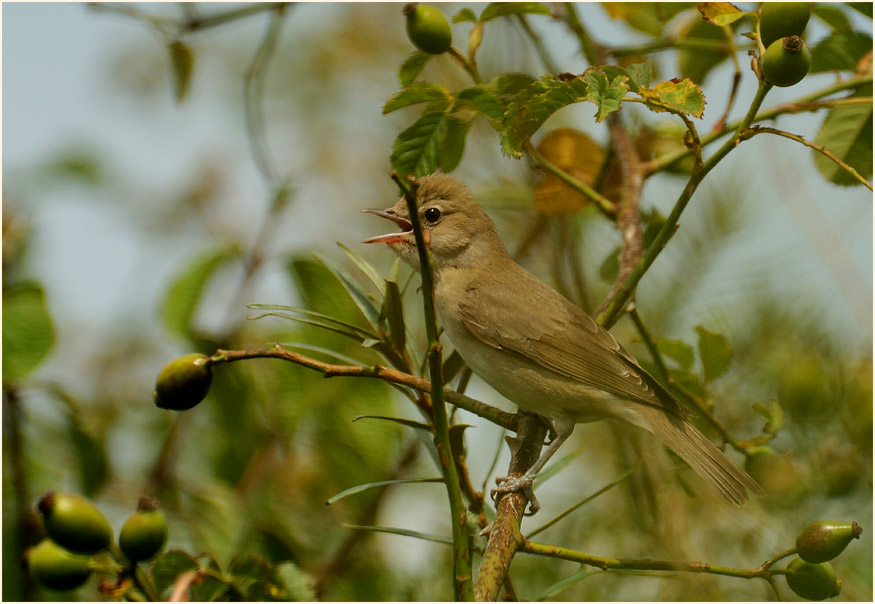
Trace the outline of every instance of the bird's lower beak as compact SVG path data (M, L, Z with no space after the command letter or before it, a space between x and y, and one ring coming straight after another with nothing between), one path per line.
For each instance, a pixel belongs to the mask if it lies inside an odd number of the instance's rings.
M402 230L401 232L382 235L366 239L362 243L385 243L390 244L410 241L412 234L412 225L408 220L397 215L391 210L364 209L362 213L370 213L390 220L397 224Z

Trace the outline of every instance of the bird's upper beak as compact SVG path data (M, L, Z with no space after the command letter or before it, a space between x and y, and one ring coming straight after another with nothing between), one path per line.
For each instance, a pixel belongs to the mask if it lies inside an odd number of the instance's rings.
M390 220L397 224L402 230L401 232L382 235L369 238L363 241L363 243L385 243L390 244L410 241L413 234L412 225L407 219L397 215L391 208L387 210L369 209L362 210L363 213L370 213Z

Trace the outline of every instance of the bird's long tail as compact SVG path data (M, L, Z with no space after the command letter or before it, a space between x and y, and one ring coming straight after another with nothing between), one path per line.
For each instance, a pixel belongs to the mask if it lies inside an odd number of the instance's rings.
M651 432L676 453L701 477L726 499L740 505L748 502L748 490L758 494L762 494L762 489L749 475L736 465L718 448L687 420L659 409L651 408L644 408L639 410Z

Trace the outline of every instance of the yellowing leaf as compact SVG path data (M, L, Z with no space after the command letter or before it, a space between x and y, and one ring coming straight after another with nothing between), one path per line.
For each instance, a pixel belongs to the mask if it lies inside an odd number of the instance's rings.
M572 175L579 180L590 186L594 184L605 158L605 152L597 143L584 133L570 128L562 128L549 132L537 146L539 152L546 160ZM568 185L552 173L545 172L535 187L535 204L538 211L553 214L573 213L583 208L588 202L588 198Z
M658 84L650 91L642 91L642 95L646 98L654 98L651 93L663 104L677 111L694 117L701 118L706 103L703 92L693 81L688 78L681 80L675 78ZM651 109L660 110L651 105Z
M705 20L719 26L723 26L728 25L745 16L751 14L743 11L729 2L707 2L698 4L698 9Z

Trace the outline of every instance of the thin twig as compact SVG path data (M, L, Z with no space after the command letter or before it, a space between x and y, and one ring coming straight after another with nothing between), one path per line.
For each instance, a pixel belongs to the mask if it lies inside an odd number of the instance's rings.
M740 137L741 140L747 140L758 134L767 133L785 137L800 143L820 153L835 163L850 174L872 192L874 186L870 183L851 166L849 165L823 146L809 141L802 136L774 128L761 126L754 126L741 132Z

